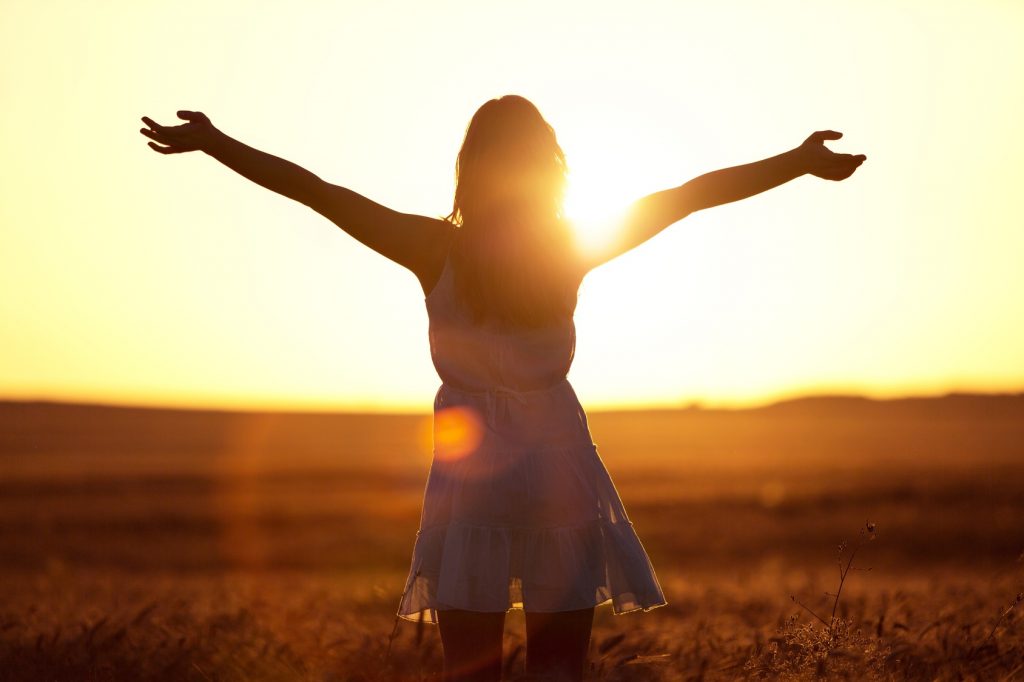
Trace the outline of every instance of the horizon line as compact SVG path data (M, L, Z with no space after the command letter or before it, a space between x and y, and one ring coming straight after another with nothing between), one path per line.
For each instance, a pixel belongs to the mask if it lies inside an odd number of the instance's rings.
M674 405L653 401L648 404L628 404L587 408L588 413L675 411L701 410L706 411L752 411L794 402L817 400L859 400L869 402L893 402L911 400L941 400L955 397L1002 398L1024 397L1024 387L1017 390L994 391L954 389L931 393L911 392L896 395L874 396L866 392L842 391L800 392L742 404L695 400L683 400ZM320 408L288 406L233 406L206 404L196 401L192 404L170 402L130 401L93 399L85 400L45 397L25 397L0 395L0 406L7 404L21 404L171 411L239 413L385 415L429 415L433 409L381 409L369 406L331 407Z

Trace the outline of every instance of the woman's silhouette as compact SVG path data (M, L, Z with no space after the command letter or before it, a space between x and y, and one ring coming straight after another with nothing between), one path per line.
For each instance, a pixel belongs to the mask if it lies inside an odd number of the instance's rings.
M749 197L806 174L833 180L847 179L866 157L833 153L822 143L842 136L832 131L815 132L796 148L765 160L704 174L684 184L639 199L623 219L614 242L598 253L577 251L561 206L567 167L554 132L531 102L512 94L486 102L472 117L457 159L454 210L444 219L395 212L343 187L332 185L294 164L244 145L216 129L202 112L178 111L185 124L164 127L143 116L150 147L163 154L201 150L254 182L313 208L370 248L411 270L420 281L428 310L432 359L443 382L435 398L435 445L410 572L397 615L439 624L447 680L498 680L505 613L513 605L526 611L528 673L574 681L582 678L595 606L610 601L616 614L666 604L659 583L593 443L584 412L566 378L576 345L573 318L578 287L587 272L641 243L695 211Z

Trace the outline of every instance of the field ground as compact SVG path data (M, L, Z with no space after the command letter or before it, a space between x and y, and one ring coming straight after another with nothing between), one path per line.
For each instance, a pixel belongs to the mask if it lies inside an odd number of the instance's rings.
M440 672L440 644L436 627L393 619L410 557L427 466L421 416L367 417L196 414L67 406L0 404L0 680L430 680ZM1020 397L961 399L914 403L810 402L736 413L693 411L592 415L594 436L662 582L670 605L649 612L613 616L607 606L598 609L590 658L594 680L775 679L1024 679L1024 626L1016 596L1024 590L1024 408ZM829 622L838 580L837 544L857 541L867 520L877 524L877 536L860 547L840 598L832 637L793 596ZM507 621L506 654L509 680L523 676L523 614L513 611Z

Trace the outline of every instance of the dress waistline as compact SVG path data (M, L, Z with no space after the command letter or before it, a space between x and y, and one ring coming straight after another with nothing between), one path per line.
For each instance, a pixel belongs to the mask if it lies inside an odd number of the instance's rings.
M549 392L570 385L566 376L559 381L547 386L534 389L521 390L499 385L493 386L483 389L469 389L460 387L447 382L442 382L441 388L464 394L483 396L490 398L497 396L505 396L516 400L522 404L527 404L527 396Z

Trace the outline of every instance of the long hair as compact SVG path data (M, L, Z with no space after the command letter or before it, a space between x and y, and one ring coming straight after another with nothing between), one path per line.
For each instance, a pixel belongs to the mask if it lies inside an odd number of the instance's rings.
M562 207L567 177L565 157L554 131L531 102L521 96L507 95L484 103L471 118L456 162L453 210L445 219L457 227L452 248L456 293L476 321L489 321L506 327L533 328L554 324L573 315L579 283L574 274L574 244Z

